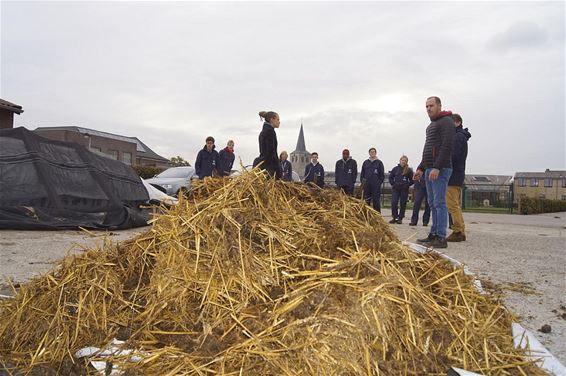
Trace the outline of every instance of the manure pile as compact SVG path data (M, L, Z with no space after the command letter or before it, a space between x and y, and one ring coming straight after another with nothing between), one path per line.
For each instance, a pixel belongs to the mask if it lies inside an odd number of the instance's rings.
M495 297L479 294L461 268L455 268L434 254L419 255L404 247L379 214L359 200L345 196L336 191L318 189L299 184L268 180L261 172L253 170L233 179L208 179L196 185L188 197L169 210L163 209L154 219L151 229L131 240L63 259L53 271L21 286L15 299L0 301L0 362L36 374L88 374L86 362L72 357L77 350L87 346L105 347L114 338L126 341L125 347L138 357L122 354L102 358L128 375L444 375L451 365L487 375L539 375L546 374L527 360L521 350L514 349L511 333L512 316Z

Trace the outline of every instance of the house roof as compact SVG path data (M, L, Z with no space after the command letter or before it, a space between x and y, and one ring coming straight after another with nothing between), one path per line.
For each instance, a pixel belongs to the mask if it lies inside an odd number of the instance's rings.
M566 171L564 170L551 170L547 169L546 171L542 172L516 172L515 175L515 179L518 178L561 178L566 177Z
M24 112L22 106L18 105L2 99L0 97L0 110L5 110L20 114Z
M507 185L511 184L513 177L506 175L492 175L466 174L465 177L464 183L466 186L477 185L487 185L496 186Z
M77 126L59 126L57 127L39 127L35 130L57 130L72 131L80 133L85 134L93 135L101 137L108 138L125 142L136 144L136 150L139 154L140 157L147 158L164 161L170 161L156 153L144 143L136 137L127 136L119 135L111 133L88 128L81 127Z

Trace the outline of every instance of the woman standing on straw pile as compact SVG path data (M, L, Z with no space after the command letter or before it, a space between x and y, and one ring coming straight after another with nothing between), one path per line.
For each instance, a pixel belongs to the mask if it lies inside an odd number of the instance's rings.
M261 163L260 168L266 170L270 176L280 180L281 176L281 168L277 151L277 137L274 129L279 127L280 123L279 115L275 112L271 111L267 112L262 110L259 114L260 118L264 121L263 128L259 136L259 143L260 155L254 161L253 166L255 167Z
M406 204L408 199L409 188L413 183L413 171L408 165L408 157L404 155L400 158L400 163L395 167L392 170L389 175L389 179L392 189L392 197L391 201L392 219L389 223L393 223L402 224L402 220L405 215ZM400 201L400 211L398 211L398 204Z

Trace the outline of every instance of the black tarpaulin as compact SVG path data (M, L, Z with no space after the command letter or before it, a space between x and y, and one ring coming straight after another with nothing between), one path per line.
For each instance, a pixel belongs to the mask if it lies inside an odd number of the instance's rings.
M123 229L147 225L147 217L140 209L140 205L149 201L148 193L140 179L131 167L119 161L97 155L75 143L50 140L42 137L22 127L12 129L0 129L0 229L75 229L79 227L94 229Z

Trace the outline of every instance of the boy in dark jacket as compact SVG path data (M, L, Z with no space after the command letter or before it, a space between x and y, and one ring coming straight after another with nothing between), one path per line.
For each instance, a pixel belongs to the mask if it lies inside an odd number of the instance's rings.
M452 150L452 163L453 171L448 183L447 193L446 197L448 209L453 221L452 227L453 233L445 239L450 242L458 242L466 240L465 230L465 226L461 208L461 197L462 187L465 176L465 172L466 160L468 152L468 139L472 137L467 128L463 130L462 120L461 116L457 114L452 114L455 125L455 132Z
M218 171L220 176L229 176L231 172L235 158L234 151L234 140L229 140L226 147L219 152L219 164Z
M199 151L195 164L195 172L201 180L208 176L210 177L218 173L217 168L219 163L218 159L219 159L218 153L215 149L215 141L213 137L210 136L206 138L206 144L203 149Z
M368 150L369 158L363 163L360 175L361 182L363 189L363 197L368 205L373 201L373 208L380 213L381 186L384 180L384 167L382 161L377 158L377 153L376 148L373 147Z
M392 200L391 198L392 219L389 223L401 224L405 214L406 205L408 198L409 188L413 183L413 173L412 169L408 167L408 158L403 155L400 159L400 163L390 171L389 176L389 182L392 188ZM400 201L400 211L398 211L398 205Z
M342 153L342 158L336 162L335 171L335 182L338 188L342 190L346 195L353 196L355 183L357 178L358 173L357 166L357 162L350 157L349 149L344 149Z
M320 188L324 188L324 175L325 175L323 166L318 162L318 153L314 152L311 155L311 163L308 164L305 169L305 174L304 183L313 183L320 187Z

